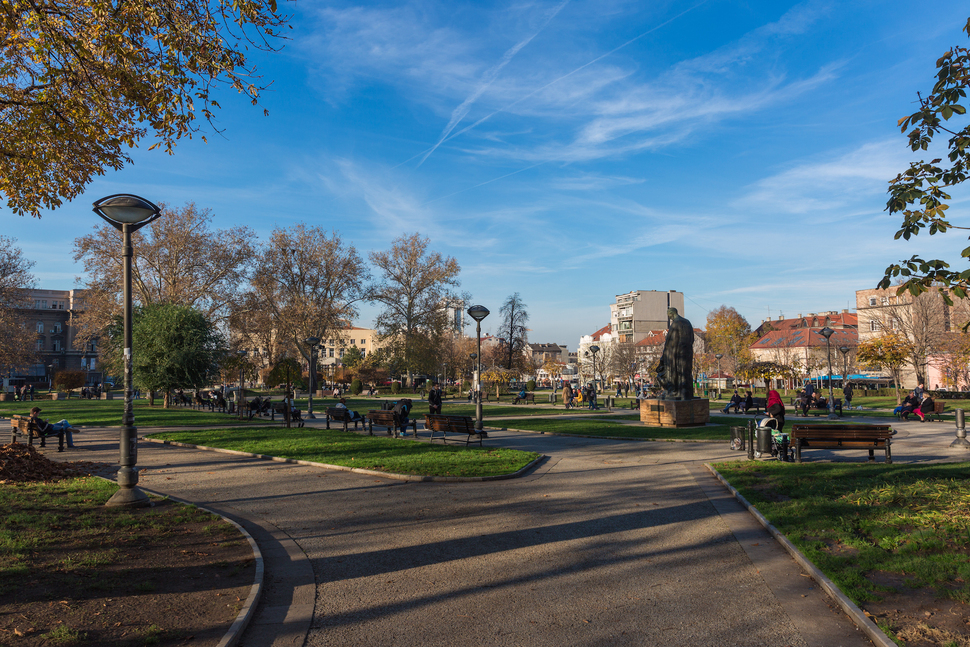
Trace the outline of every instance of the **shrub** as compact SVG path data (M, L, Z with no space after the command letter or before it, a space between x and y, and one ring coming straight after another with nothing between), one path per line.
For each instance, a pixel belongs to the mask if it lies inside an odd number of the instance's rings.
M531 391L535 391L536 387L536 383L535 380L531 379L527 381L526 389L531 392Z
M396 395L396 394L400 393L401 389L401 384L397 381L393 381L391 384L391 393Z
M364 389L362 382L358 379L354 379L351 385L350 389L353 395L360 395Z
M53 380L54 385L59 389L69 391L83 387L85 383L87 375L85 371L75 370L63 370L56 373Z

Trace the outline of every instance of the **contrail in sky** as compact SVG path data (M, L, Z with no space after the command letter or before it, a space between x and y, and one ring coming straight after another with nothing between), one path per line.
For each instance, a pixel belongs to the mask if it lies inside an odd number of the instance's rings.
M505 52L500 62L485 72L482 82L471 95L464 100L453 112L449 122L443 131L437 143L428 150L418 164L419 167L448 137L461 120L467 115L471 107L475 102L490 86L504 67L512 60L517 53L537 36L565 6L570 0L565 0L549 12L545 20L535 33L516 44Z
M452 118L439 140L434 146L424 152L424 156L418 166L426 160L428 156L442 144L474 128L497 114L507 111L516 105L563 80L596 63L642 38L662 28L710 1L703 0L693 6L586 63L538 88L509 104L481 118L475 122L455 133L451 134L456 125L467 113L471 104L489 85L494 80L494 76L454 111ZM518 50L538 34L539 32L508 51L500 64L491 69L486 74L486 78L494 69L495 75L505 65ZM408 162L423 154L418 153L397 166ZM553 16L567 3L565 2L555 10Z

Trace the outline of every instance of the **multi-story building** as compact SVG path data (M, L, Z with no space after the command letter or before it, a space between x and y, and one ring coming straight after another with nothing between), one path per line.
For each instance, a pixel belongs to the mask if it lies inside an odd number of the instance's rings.
M349 348L354 347L358 348L365 357L380 347L378 333L372 329L351 326L344 329L340 335L327 339L321 340L318 350L319 366L323 367L340 365L342 357Z
M792 368L805 377L815 377L827 374L829 348L831 352L833 374L841 376L845 370L855 366L855 351L859 341L858 316L844 308L841 312L835 311L809 313L806 317L800 314L795 318L765 319L754 332L760 336L756 342L750 346L750 352L756 361L771 362ZM828 343L820 331L827 327L834 331ZM840 352L840 348L847 348L846 352Z
M906 294L897 296L896 288L859 290L855 293L859 323L859 340L864 342L891 332L907 338L910 352L910 359L902 368L900 379L902 387L912 388L922 381L927 388L952 388L966 383L970 367L954 364L954 359L947 351L952 343L961 341L960 329L970 318L967 301L954 298L954 305L947 304L938 291L932 290L916 297Z
M14 372L28 383L41 384L46 383L52 374L62 370L83 370L88 372L88 383L92 384L103 381L104 376L99 370L100 358L97 340L92 340L79 349L73 347L77 333L77 318L85 309L84 298L85 290L56 290L34 289L28 291L28 310L26 314L29 327L36 331L35 350L37 354L37 362Z
M673 290L665 292L639 290L615 296L615 303L610 305L610 332L613 340L620 343L638 343L654 331L667 328L667 310L671 307L676 308L682 317L684 313L684 294Z

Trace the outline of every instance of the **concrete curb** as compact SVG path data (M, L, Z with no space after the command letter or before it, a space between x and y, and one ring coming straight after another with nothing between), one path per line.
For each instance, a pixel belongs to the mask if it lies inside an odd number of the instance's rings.
M194 507L219 517L234 526L249 542L254 557L256 569L253 584L249 594L236 618L216 647L235 647L239 641L254 614L262 593L265 574L265 564L259 547L249 532L235 521L215 511L193 502L139 486L142 491L186 505Z
M520 477L530 470L546 457L542 455L515 472L501 475L473 477L457 477L400 474L387 472L307 461L279 457L185 443L143 437L139 440L160 444L215 452L305 466L351 472L397 480L413 482L478 482L504 480Z
M779 531L752 505L708 462L705 466L757 520L789 553L793 558L821 587L842 609L851 620L879 647L897 647L895 643L854 603L796 547Z

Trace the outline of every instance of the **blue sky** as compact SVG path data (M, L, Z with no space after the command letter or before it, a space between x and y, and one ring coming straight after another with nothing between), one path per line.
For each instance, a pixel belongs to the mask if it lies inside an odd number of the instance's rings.
M110 193L129 192L174 205L191 201L214 210L216 228L246 223L265 239L272 228L301 221L337 230L362 253L387 248L397 235L418 231L462 265L462 289L494 312L482 325L492 331L503 299L517 290L530 310L531 341L577 345L579 337L606 325L614 295L638 289L684 291L688 318L701 328L709 310L724 304L737 308L754 327L765 317L854 307L854 290L874 287L887 264L919 252L956 260L965 243L960 234L893 242L899 219L884 212L887 182L914 159L895 123L915 109L916 92L930 89L937 58L952 45L969 45L960 29L969 15L965 3L938 1L915 8L909 1L709 1L402 2L364 3L303 1L280 4L294 19L282 51L253 58L271 87L261 99L270 116L229 92L220 97L219 127L226 132L180 143L172 157L143 145L132 153L135 164L97 179L82 197L36 221L0 211L5 234L17 237L43 288L71 288L83 268L71 262L73 240L98 224L89 203ZM357 325L370 326L376 310L365 306ZM950 213L966 209L962 193Z

